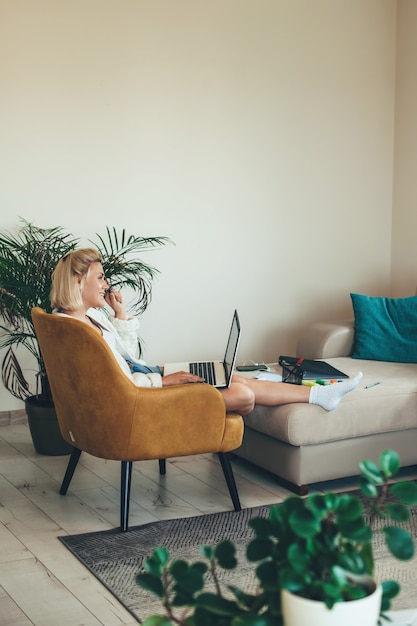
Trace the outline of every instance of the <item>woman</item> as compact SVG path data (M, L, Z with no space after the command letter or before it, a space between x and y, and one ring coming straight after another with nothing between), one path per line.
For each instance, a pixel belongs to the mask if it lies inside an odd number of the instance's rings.
M202 378L188 372L183 371L164 376L162 367L148 367L145 362L137 359L138 346L137 342L138 320L127 316L124 302L121 293L110 288L103 271L101 255L95 249L83 248L69 253L58 262L53 274L51 296L51 301L54 313L70 316L80 320L95 329L108 343L116 359L127 376L131 377L137 386L162 387L179 384L204 382ZM309 403L316 404L328 411L335 409L344 395L357 387L362 376L361 372L354 378L344 382L326 386L317 385L312 387L245 378L235 375L229 388L221 391L228 411L234 411L246 416L256 404L271 406L292 403ZM107 302L115 314L110 318L100 311Z

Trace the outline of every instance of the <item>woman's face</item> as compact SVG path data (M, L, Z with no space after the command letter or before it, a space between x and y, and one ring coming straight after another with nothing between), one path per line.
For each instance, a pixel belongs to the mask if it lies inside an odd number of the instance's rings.
M87 308L94 307L103 307L105 303L105 292L109 286L105 278L103 268L101 262L93 262L90 266L87 274L81 282L81 294L84 306Z

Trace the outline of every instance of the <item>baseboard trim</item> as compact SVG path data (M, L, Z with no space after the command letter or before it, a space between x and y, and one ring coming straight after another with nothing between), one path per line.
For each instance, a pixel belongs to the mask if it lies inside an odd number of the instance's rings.
M0 411L0 426L8 426L18 424L27 423L27 417L26 412L23 408L22 410L6 411Z

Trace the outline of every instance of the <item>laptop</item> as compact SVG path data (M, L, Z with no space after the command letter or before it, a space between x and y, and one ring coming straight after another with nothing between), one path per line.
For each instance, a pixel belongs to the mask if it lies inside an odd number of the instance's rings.
M164 376L179 371L188 371L202 377L208 383L219 389L228 388L230 385L236 360L241 331L239 319L236 309L234 312L223 361L205 361L169 363L164 365Z

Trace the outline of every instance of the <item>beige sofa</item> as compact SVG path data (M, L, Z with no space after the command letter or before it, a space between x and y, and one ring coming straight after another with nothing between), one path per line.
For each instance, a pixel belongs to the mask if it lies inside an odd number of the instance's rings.
M353 359L354 327L353 321L317 322L304 331L297 344L297 356L324 359L351 377L361 370L364 375L359 388L343 398L338 408L329 413L317 406L308 404L290 404L272 408L257 406L245 419L245 432L242 446L234 453L239 456L275 474L281 483L298 493L306 494L310 484L358 474L358 462L366 458L377 460L381 450L392 448L398 452L403 466L417 464L417 364L399 363ZM376 381L381 384L366 389ZM282 372L277 365L277 372Z

